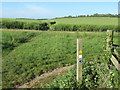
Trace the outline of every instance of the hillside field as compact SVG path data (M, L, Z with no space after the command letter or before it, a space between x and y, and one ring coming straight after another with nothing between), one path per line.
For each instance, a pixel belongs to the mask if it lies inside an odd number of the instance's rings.
M64 18L56 19L52 19L54 20L59 24L82 24L95 25L118 25L118 18L116 17L79 17L77 18Z
M56 21L58 25L59 24L82 24L97 25L118 25L118 18L116 17L80 17L76 18L63 18L53 19L43 20L39 20L25 19L8 19L4 18L1 20L5 21L3 20L9 20L10 22L10 20L14 21L18 21L33 22L45 22Z
M83 40L83 83L82 85L78 85L75 80L76 76L76 68L73 70L69 72L69 76L67 73L63 74L60 78L56 78L57 82L51 83L52 84L48 87L64 87L62 88L69 87L67 88L75 87L79 87L94 88L99 88L103 87L112 88L117 88L118 86L118 72L112 63L109 63L109 57L106 56L105 47L106 43L105 45L106 32L73 32L45 31L36 32L28 31L12 31L12 29L8 31L4 29L2 32L2 38L3 58L2 56L3 62L3 70L2 72L3 76L3 80L2 85L3 83L3 88L14 88L19 86L25 83L46 72L54 70L55 68L67 66L71 65L76 64L76 39L78 38L82 38ZM118 43L117 38L118 38L118 34L116 32L114 38L115 43L119 44ZM107 71L106 64L111 68ZM35 85L33 85L34 88L34 86L39 88L39 83ZM107 79L105 78L108 77ZM64 84L61 83L66 83Z
M56 31L97 31L98 33L98 31L102 32L100 31L113 30L118 31L118 18L116 17L79 17L77 18L63 18L53 19L41 20L33 19L35 20L31 19L7 19L3 18L2 21L3 21L2 23L2 27L6 29L24 29L22 30L27 29L36 30L40 30L47 31L45 30Z

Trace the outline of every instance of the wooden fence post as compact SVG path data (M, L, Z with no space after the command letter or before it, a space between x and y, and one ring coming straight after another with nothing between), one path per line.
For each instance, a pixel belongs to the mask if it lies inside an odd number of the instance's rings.
M77 39L77 81L82 83L82 39Z
M106 50L109 50L107 51L112 53L111 58L112 63L115 65L116 69L120 71L120 65L116 58L113 54L114 54L115 52L116 56L120 56L117 54L117 51L113 49L113 30L107 30L107 37L106 46Z
M113 30L107 30L107 35L106 46L106 50L111 51L111 50L113 43Z

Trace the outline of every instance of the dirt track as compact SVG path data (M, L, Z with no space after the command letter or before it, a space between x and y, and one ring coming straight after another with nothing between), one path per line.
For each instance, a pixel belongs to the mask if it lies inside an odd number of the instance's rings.
M39 76L37 76L32 80L31 81L24 84L16 88L30 88L30 86L31 86L37 82L41 79L47 78L47 77L51 76L55 76L60 74L61 73L65 72L74 67L74 65L70 65L72 66L68 66L55 69L53 71L45 73Z
M76 32L68 31L45 31L35 30L31 30L19 29L4 29L1 31L22 31L35 32L49 32L53 33L51 32L57 33L57 32L61 33L65 32L63 33L74 33Z
M45 31L35 30L31 30L19 29L2 29L2 31L22 31L35 32L44 32L57 33L78 33L74 31L75 32L71 31ZM101 32L77 32L80 33L94 33L92 34L97 33L103 33Z

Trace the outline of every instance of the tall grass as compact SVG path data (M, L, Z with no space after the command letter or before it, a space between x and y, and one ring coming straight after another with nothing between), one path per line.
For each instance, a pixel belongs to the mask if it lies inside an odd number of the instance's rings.
M88 55L88 53L96 52L96 54L98 54L102 52L102 47L103 42L102 42L105 36L104 34L92 34L94 35L87 33L63 33L45 32L34 32L39 34L31 41L26 43L24 43L18 46L11 52L9 52L9 54L5 56L3 56L3 87L15 87L15 85L20 85L24 83L29 81L31 79L35 78L36 75L41 75L41 74L50 70L52 70L58 67L69 65L76 63L76 38L83 38L85 42L84 43L84 55ZM12 30L9 34L4 34L3 39L7 35L7 39L4 39L3 42L9 42L9 38L11 43L11 37L14 37L13 31ZM21 33L19 32L15 32L16 36ZM88 61L89 61L93 58L90 59L89 57ZM26 37L27 39L26 35L22 35ZM99 47L99 51L98 49L95 49ZM15 45L15 42L12 43ZM30 34L29 32L28 36ZM8 36L11 35L10 37ZM11 47L13 46L8 46ZM92 52L91 50L92 47ZM99 42L98 40L99 38ZM16 42L16 39L15 40ZM3 50L4 52L4 49Z
M13 31L11 34L11 32L3 31L2 34L2 55L3 57L10 53L13 49L14 51L14 48L29 41L31 39L37 35L37 33L31 32L20 32L18 33Z

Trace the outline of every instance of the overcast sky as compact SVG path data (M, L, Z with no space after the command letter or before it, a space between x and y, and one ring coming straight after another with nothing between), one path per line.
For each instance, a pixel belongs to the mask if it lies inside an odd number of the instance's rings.
M118 2L3 2L2 5L2 16L0 17L7 18L36 18L34 19L41 18L50 18L61 17L70 15L74 16L81 15L86 14L84 15L97 13L104 14L110 13L113 14L118 14Z

